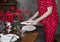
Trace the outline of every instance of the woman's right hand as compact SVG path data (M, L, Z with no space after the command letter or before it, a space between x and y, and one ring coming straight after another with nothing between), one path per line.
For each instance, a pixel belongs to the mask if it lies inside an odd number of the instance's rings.
M29 24L33 23L34 20L29 20L21 22L21 24L29 25Z

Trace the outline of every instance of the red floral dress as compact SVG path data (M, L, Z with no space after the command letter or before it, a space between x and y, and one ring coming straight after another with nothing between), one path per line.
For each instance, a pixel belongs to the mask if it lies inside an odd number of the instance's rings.
M44 30L45 38L45 42L54 42L54 40L56 29L58 22L58 16L56 4L55 0L38 0L38 4L39 16L41 16L47 11L47 7L52 6L53 10L52 9L52 14L51 14L47 17L41 21L39 22L42 23L44 26Z

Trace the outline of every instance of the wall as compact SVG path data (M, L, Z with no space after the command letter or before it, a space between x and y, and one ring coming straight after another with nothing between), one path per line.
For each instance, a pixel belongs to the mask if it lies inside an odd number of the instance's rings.
M58 10L59 16L59 23L58 28L56 33L60 35L60 0L56 0Z
M37 8L37 0L20 0L19 2L18 0L18 5L17 6L19 9L25 12L24 14L23 17L24 15L24 20L26 20L30 17L36 12ZM28 13L27 13L24 11L28 10L30 12Z

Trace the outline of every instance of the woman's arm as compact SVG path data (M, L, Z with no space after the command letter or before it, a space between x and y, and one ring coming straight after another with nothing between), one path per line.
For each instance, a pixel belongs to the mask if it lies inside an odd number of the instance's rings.
M52 12L52 6L48 7L47 6L47 11L41 16L35 20L32 24L32 25L36 24L35 25L40 21L49 16Z
M38 10L35 14L36 15L34 15L28 20L32 20L38 16Z

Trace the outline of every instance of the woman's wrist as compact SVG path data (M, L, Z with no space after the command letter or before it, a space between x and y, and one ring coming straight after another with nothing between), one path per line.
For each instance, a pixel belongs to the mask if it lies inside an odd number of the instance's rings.
M38 23L42 20L39 19L34 20Z
M34 18L29 18L29 20L34 20Z

